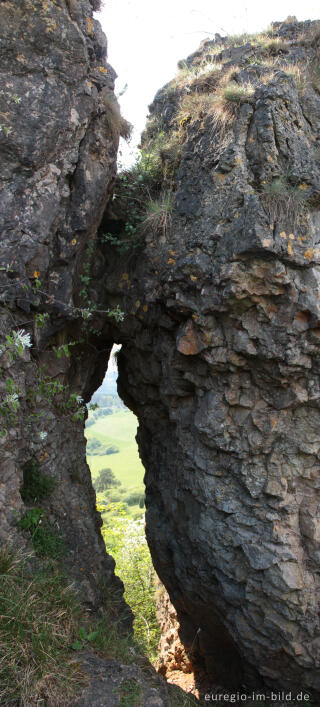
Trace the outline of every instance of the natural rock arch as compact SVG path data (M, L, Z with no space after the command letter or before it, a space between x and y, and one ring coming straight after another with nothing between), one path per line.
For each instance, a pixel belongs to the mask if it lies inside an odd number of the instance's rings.
M32 333L33 348L11 359L9 350L2 351L3 393L6 397L8 377L16 384L20 407L1 439L1 540L18 537L13 514L24 509L20 493L24 464L32 459L60 482L46 504L47 515L67 540L71 571L90 606L99 606L104 589L119 591L112 560L105 555L85 453L83 422L73 419L78 409L69 396L77 393L87 402L102 379L113 342L123 343L119 361L119 393L139 419L138 446L146 469L147 535L157 572L165 584L181 620L186 644L198 632L198 648L208 668L218 679L231 661L234 685L244 680L319 691L319 347L319 163L316 150L320 98L309 84L302 95L283 71L256 86L254 99L239 106L235 120L224 135L210 115L184 121L185 136L172 184L175 202L172 230L160 234L149 232L144 249L130 257L119 257L115 249L99 242L96 233L114 181L117 140L108 104L113 88L114 70L104 64L106 44L89 2L82 0L72 12L67 4L25 0L19 8L9 0L0 9L8 49L4 59L4 100L8 116L8 130L0 133L5 179L2 195L2 341L8 333L22 329ZM308 218L295 228L275 219L261 197L262 184L285 170L296 187L307 194ZM290 49L293 59L311 55L317 49L297 43ZM152 112L156 116L168 100L165 90L157 96ZM278 27L278 32L295 36L309 26ZM127 314L122 322L108 315L118 304ZM237 48L236 59L240 65L251 48ZM52 395L54 380L66 388ZM237 81L245 80L247 68L241 67ZM221 58L233 61L231 48ZM42 37L35 51L33 36ZM31 10L33 22L25 21Z

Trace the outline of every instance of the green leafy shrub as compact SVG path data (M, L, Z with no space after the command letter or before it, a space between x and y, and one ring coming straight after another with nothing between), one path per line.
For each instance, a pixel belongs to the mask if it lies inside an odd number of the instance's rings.
M160 637L160 633L156 615L155 584L155 573L145 535L143 519L134 520L127 515L122 504L111 504L104 516L104 523L102 531L107 550L114 558L116 562L116 571L125 585L125 598L134 613L134 635L137 642L147 653L151 660L155 659L157 652L157 647Z
M32 459L23 466L23 484L20 492L23 501L27 503L40 501L51 494L56 484L56 479L45 474L41 473L38 462L34 459Z
M138 491L132 491L124 497L125 502L130 506L139 505L142 509L144 505L144 492Z
M56 529L52 527L46 518L44 510L38 507L28 509L23 517L18 520L18 527L22 530L29 531L33 547L37 555L41 557L56 559L61 558L66 552L66 547L64 539L58 533Z

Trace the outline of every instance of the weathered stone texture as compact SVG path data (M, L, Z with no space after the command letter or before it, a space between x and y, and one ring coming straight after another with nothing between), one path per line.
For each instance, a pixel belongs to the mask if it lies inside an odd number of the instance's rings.
M106 556L99 528L101 520L95 509L95 495L86 463L83 423L71 420L76 409L64 406L72 392L88 399L101 380L110 348L105 341L103 359L99 355L89 328L85 329L79 307L88 307L87 298L78 294L84 286L81 276L83 262L90 259L90 277L94 276L99 264L95 242L97 227L111 191L116 169L117 139L111 134L106 107L100 96L107 91L112 95L115 73L106 62L106 40L97 21L92 18L92 5L86 0L69 3L62 0L22 0L18 3L9 1L0 5L1 59L0 100L2 129L0 133L1 181L0 203L1 253L0 288L2 345L6 335L21 329L31 334L32 348L11 361L4 349L0 358L2 406L8 392L7 382L10 378L18 387L20 409L0 440L0 538L5 541L17 535L16 516L24 512L20 494L23 465L30 460L38 464L41 473L52 475L56 481L54 494L42 503L48 519L65 539L68 547L68 568L82 590L87 604L98 607L103 591L121 590L121 583L113 575L114 561ZM80 340L81 344L70 349L71 356L58 358L52 347ZM50 396L50 386L56 382L64 386L66 392ZM37 314L47 314L43 328L37 324ZM97 296L90 288L91 307ZM90 242L91 258L86 254Z
M126 310L135 314L135 330L127 319L120 356L119 392L139 417L138 444L146 470L147 514L145 526L155 566L177 611L187 648L195 639L209 674L227 685L265 681L274 686L320 690L319 561L320 458L319 415L319 271L320 255L319 176L320 96L310 83L311 65L318 53L319 32L312 43L310 36L318 25L275 26L275 33L289 41L269 75L253 57L264 57L263 50L250 45L223 50L216 58L228 68L236 63L236 82L241 85L251 79L255 94L238 106L233 121L223 126L211 113L184 117L182 154L173 179L174 200L173 225L169 235L148 235L146 251L125 282ZM152 108L152 121L146 140L158 122L169 134L180 94L175 82L158 94ZM288 196L295 195L289 206L267 199L264 185L281 176L288 185ZM285 72L285 65L299 61L307 67L302 88ZM203 56L213 43L207 42L198 56ZM310 41L300 41L304 31ZM194 90L191 76L188 92Z
M250 45L222 48L217 58L227 69L235 66L237 84L254 83L254 93L236 109L233 121L224 125L209 112L182 121L181 154L170 175L174 201L172 229L161 235L148 233L144 250L122 258L111 245L96 245L96 232L114 179L117 139L112 139L106 104L100 97L112 93L114 73L104 62L105 42L88 2L24 0L18 4L8 0L0 5L4 52L0 119L8 130L0 132L3 182L1 189L2 239L1 267L2 341L8 332L22 328L32 334L33 348L13 364L2 354L2 394L9 374L19 387L20 411L17 419L1 440L2 453L0 465L1 539L15 536L14 512L21 510L22 465L32 457L59 482L44 508L68 541L70 568L92 606L101 604L101 584L110 592L120 587L113 577L113 563L104 552L85 453L82 421L75 424L59 396L50 402L39 388L39 368L46 364L45 381L58 380L87 401L102 379L113 340L123 344L119 359L119 392L139 418L138 442L146 473L147 512L146 529L155 567L177 612L186 649L194 643L212 680L231 685L268 683L282 688L320 690L319 564L320 378L319 351L320 177L320 98L307 73L317 55L319 36L308 40L315 28L311 23L275 26L275 32L288 43L278 51L278 63L270 72L261 65L264 49ZM170 133L181 94L175 83L157 95L152 110L160 129ZM290 208L266 198L264 185L281 176L289 186ZM299 62L308 69L302 89L286 72L284 65ZM113 322L101 312L120 302L127 315L122 323ZM80 310L88 305L86 294L99 310L84 328ZM52 347L74 342L70 358L56 356ZM207 41L188 63L200 60L213 44ZM41 330L34 320L37 312L50 314ZM84 283L88 259L91 281Z

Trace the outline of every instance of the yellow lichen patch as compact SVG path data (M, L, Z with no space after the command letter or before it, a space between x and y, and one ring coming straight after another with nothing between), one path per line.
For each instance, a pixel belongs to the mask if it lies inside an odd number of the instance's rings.
M93 25L94 27L93 19L88 17L86 19L87 26L87 30L89 34L93 34Z
M269 161L273 161L274 160L273 156L269 155L267 155L267 160Z
M35 270L33 273L33 277L37 279L37 277L38 279L40 275L40 271Z
M234 215L234 216L237 220L239 218L239 214L237 210Z
M308 187L308 185L304 182L300 184L299 187L300 190L306 190Z
M107 74L105 73L109 73L108 72L107 68L103 66L99 66L98 69L101 72Z
M196 281L197 279L197 277L193 275L190 275L191 282L192 281Z
M235 164L239 165L243 163L243 161L241 157L239 155L237 158L236 156L235 163Z
M47 33L54 32L56 29L57 31L57 25L55 21L51 17L47 22L47 26L45 32Z
M167 262L169 264L175 264L176 262L173 258L169 258Z
M169 249L169 253L171 256L175 256L176 254L176 252L175 251L171 249L170 251Z
M295 235L292 233L291 232L288 236L288 237L290 240L294 240L295 239Z
M286 233L287 232L284 231L280 232L280 236L282 239L286 239L287 238Z
M293 248L291 243L288 243L287 248L289 254L292 255L293 255Z
M214 181L223 182L225 180L226 176L225 174L218 172L216 172L213 176Z
M249 140L250 143L253 143L254 141L253 137L250 137Z
M74 237L71 242L71 246L72 244L73 246L76 245L77 241L78 240Z
M126 272L122 274L122 279L124 280L128 280L129 278L128 272L127 274Z
M313 248L310 247L310 248L305 251L304 253L304 257L310 260L312 258L313 254Z
M306 240L306 236L298 236L298 242L301 243Z

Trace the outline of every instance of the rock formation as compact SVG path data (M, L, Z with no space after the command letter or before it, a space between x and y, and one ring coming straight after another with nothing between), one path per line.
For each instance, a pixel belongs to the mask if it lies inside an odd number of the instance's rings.
M96 232L115 177L118 140L110 107L115 105L113 90L115 72L105 61L107 44L98 22L93 19L89 0L78 2L23 0L1 3L0 16L3 52L1 62L1 240L1 367L2 423L0 474L0 537L3 541L17 533L16 515L23 512L24 505L20 493L28 470L36 467L56 481L51 498L44 502L48 521L64 538L68 547L68 566L90 605L98 606L106 585L108 591L121 589L121 583L113 575L114 561L106 556L99 528L101 521L95 509L95 495L85 457L85 442L82 422L72 418L81 416L81 402L69 397L76 394L89 400L93 390L91 377L102 378L110 348L105 341L102 359L93 342L97 336L83 326L87 308L88 252L94 257ZM6 336L19 331L30 333L32 346L19 355L6 342ZM101 264L97 256L91 265L90 277L94 277ZM19 408L15 411L10 399L12 395L18 397ZM53 351L71 343L70 356L67 348Z
M315 22L274 24L272 37L244 41L208 40L182 67L182 75L157 93L144 139L146 150L157 149L162 162L162 191L171 194L173 222L152 221L142 247L123 253L102 238L105 228L121 236L122 223L112 202L96 235L106 203L112 192L120 122L113 96L113 69L104 63L107 45L87 0L70 3L23 0L19 6L8 0L0 8L1 27L5 29L1 100L3 128L0 134L4 179L2 189L1 319L3 350L1 357L4 429L0 471L1 539L18 536L14 512L23 512L23 481L33 464L57 481L52 495L42 503L50 523L63 535L68 548L69 568L92 607L101 604L103 591L119 590L112 561L104 552L85 453L81 407L75 395L87 402L103 378L112 342L123 343L119 359L119 393L139 419L138 444L146 472L146 531L156 570L167 589L181 625L181 638L187 649L193 646L213 680L228 685L260 685L320 692L319 561L319 415L320 130L319 27ZM32 347L14 357L6 335L22 329L32 335ZM117 314L118 305L126 313L122 322ZM18 396L19 408L14 407L11 396Z

